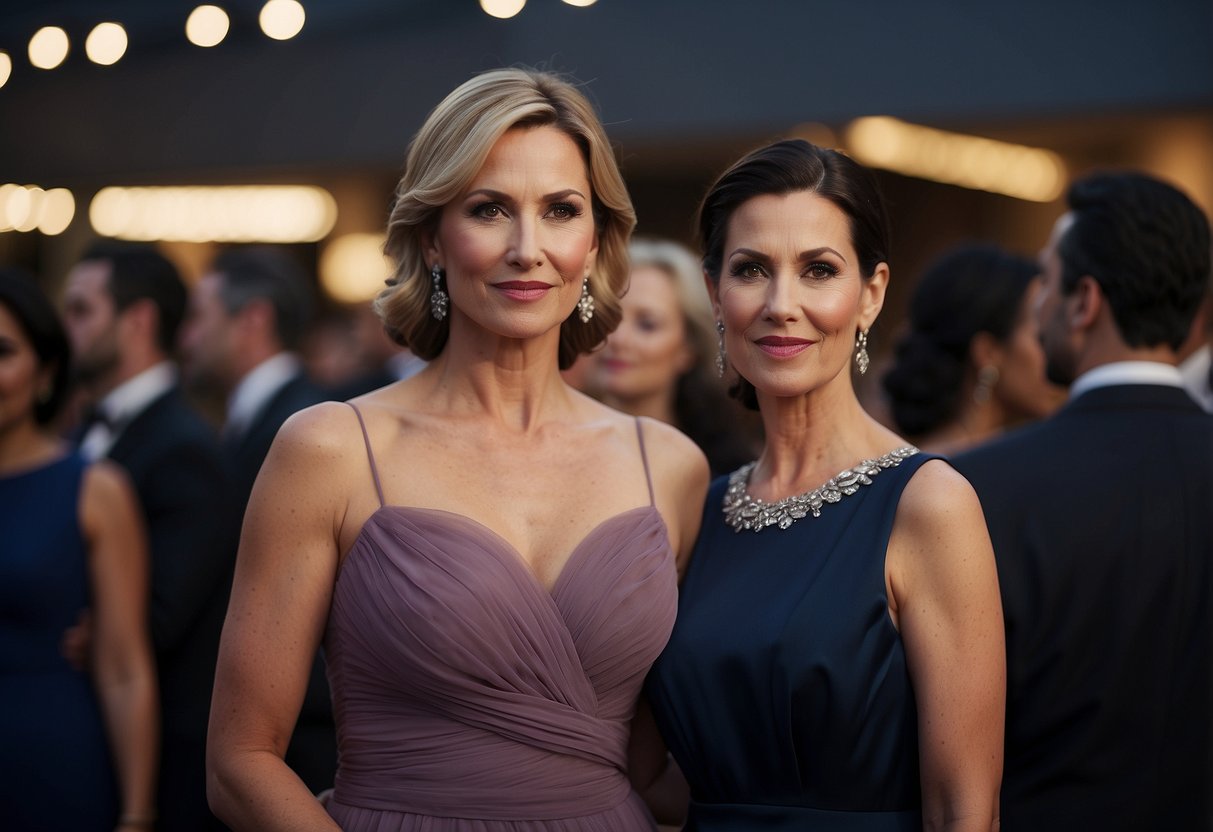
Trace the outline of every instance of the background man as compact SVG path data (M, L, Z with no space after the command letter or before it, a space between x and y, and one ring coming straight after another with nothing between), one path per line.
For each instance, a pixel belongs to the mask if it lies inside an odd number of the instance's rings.
M151 557L150 627L158 673L163 725L157 827L168 832L222 828L209 812L205 792L205 739L217 652L235 557L238 516L218 442L208 424L184 401L170 357L188 295L173 265L149 246L103 242L93 245L69 274L64 296L64 319L72 344L76 375L92 405L90 423L82 427L82 451L91 458L108 457L124 467L132 477L148 528Z
M1007 630L1008 688L1006 755L1001 810L1004 830L1073 830L1210 829L1213 620L1209 612L1213 556L1213 421L1181 387L1176 352L1187 336L1210 274L1210 234L1207 219L1188 198L1172 187L1142 174L1098 175L1074 183L1068 194L1069 212L1059 220L1042 258L1043 284L1036 311L1051 381L1072 385L1069 403L1053 417L957 458L955 466L969 477L983 503L997 557Z

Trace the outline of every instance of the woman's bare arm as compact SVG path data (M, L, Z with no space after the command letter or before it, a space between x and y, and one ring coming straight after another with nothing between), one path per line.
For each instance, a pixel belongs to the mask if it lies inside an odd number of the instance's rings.
M121 789L121 826L149 825L155 820L155 784L158 754L159 708L147 615L150 576L147 543L135 495L122 471L108 463L99 463L89 468L85 476L80 511L82 526L89 545L89 569L93 609L92 668Z
M924 830L989 832L998 828L998 800L1002 769L1005 701L1005 649L1000 597L993 553L980 504L966 480L942 461L929 461L915 474L902 496L889 549L888 569L893 610L902 634L917 702Z
M353 413L345 406L330 403L310 408L291 417L278 434L254 487L243 526L233 590L221 643L208 736L207 761L207 791L212 810L234 830L338 830L337 825L283 759L301 706L312 661L323 635L338 564L338 536L345 509L347 483L341 475L352 437L357 439L360 454L362 442Z

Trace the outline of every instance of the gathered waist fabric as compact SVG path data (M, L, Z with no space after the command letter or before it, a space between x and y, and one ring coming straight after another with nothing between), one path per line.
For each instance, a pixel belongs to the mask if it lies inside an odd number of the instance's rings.
M625 800L632 789L619 760L607 759L571 743L560 749L528 737L509 737L491 730L432 717L417 718L382 726L376 743L343 743L334 796L341 803L359 807L447 817L511 820L560 818L608 810ZM609 745L619 746L619 739Z
M772 832L920 832L922 825L921 812L917 810L876 812L866 811L839 811L787 805L757 804L703 803L692 801L684 832L749 832L760 829Z

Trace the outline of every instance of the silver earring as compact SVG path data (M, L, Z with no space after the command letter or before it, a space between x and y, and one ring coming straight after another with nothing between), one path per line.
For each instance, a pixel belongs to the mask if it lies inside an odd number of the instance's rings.
M433 282L433 289L430 298L431 314L434 319L438 321L444 320L447 314L449 302L449 296L442 288L441 283L444 273L440 266L435 263L430 271Z
M858 333L856 341L856 349L854 359L858 372L862 375L866 373L870 364L869 356L866 348L868 340L868 330L863 330Z
M718 353L715 359L715 366L719 377L723 377L726 370L726 353L724 337L725 329L724 325L722 321L717 320L715 325L718 338Z
M977 381L972 394L974 402L978 404L984 404L990 401L995 386L1000 376L998 368L993 365L985 365L978 371Z
M581 295L577 303L577 308L580 320L583 324L587 323L593 318L595 306L594 300L589 291L588 285L589 279L587 275L583 282L583 287Z

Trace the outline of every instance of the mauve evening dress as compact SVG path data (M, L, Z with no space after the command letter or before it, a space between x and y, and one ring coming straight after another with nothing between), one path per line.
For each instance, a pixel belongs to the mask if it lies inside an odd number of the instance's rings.
M434 509L386 505L368 438L367 453L381 507L366 522L338 573L325 640L341 759L328 811L346 832L527 832L652 830L654 823L625 773L629 725L646 672L665 644L672 629L676 605L676 571L663 520L653 504L638 507L607 519L581 540L549 593L513 547L492 530L462 515ZM641 436L640 460L649 475Z

